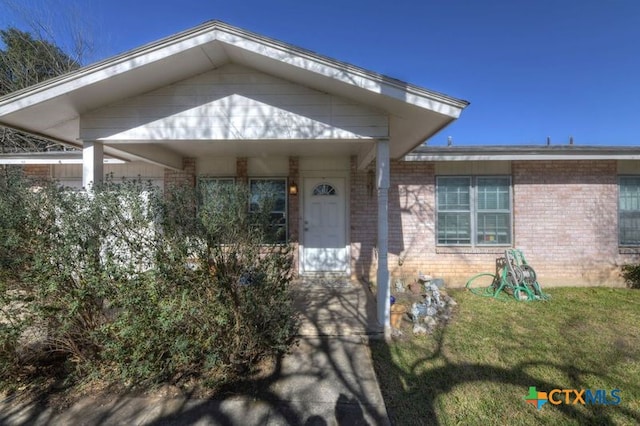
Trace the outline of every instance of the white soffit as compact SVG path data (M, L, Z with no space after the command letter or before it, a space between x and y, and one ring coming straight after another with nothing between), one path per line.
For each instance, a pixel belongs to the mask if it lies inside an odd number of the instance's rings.
M50 152L36 152L14 153L8 153L0 154L0 165L36 165L40 164L44 165L57 164L82 164L82 152L78 151L52 151ZM105 157L103 160L104 164L121 164L126 163L126 161L119 159Z
M392 157L400 157L456 119L468 102L437 93L310 52L306 50L233 27L218 21L212 21L205 24L31 87L0 98L0 124L72 144L78 144L78 117L87 111L173 83L212 69L229 62L236 62L314 89L350 98L389 113L392 123L401 121L402 125L392 125L390 136Z
M456 161L540 161L581 160L640 160L640 148L629 146L540 146L520 146L516 145L510 146L490 146L427 147L423 145L404 157L405 161L447 162Z

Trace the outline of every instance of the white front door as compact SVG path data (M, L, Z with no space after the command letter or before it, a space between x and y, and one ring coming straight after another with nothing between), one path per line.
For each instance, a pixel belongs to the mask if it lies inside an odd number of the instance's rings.
M304 204L302 265L304 273L325 272L347 272L348 268L346 241L346 209L345 178L305 178L304 183Z

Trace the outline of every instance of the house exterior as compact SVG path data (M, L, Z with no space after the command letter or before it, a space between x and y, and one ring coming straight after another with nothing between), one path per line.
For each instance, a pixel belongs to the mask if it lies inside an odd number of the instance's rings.
M107 173L131 177L141 176L164 188L177 184L204 185L221 181L269 185L281 196L275 210L288 241L295 246L297 272L302 275L334 274L376 282L378 290L378 320L388 326L390 283L393 277L411 279L419 272L445 278L447 285L460 286L473 274L494 269L495 258L511 247L523 248L542 285L621 285L617 265L636 259L640 244L640 149L601 147L427 147L422 143L458 118L468 103L215 21L1 98L0 124L80 148L77 152L0 156L0 164L22 164L29 176L58 180L64 185L89 188Z

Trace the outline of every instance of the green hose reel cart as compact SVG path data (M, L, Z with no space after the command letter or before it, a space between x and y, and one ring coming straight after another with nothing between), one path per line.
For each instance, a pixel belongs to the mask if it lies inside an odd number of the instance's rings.
M518 249L509 249L505 251L505 256L496 259L496 270L495 274L489 273L481 273L474 276L469 279L466 284L466 288L477 295L502 299L506 295L522 301L548 300L549 296L542 292L541 286L537 281L537 277L534 269L528 264L522 251ZM486 282L491 278L491 282L487 287Z

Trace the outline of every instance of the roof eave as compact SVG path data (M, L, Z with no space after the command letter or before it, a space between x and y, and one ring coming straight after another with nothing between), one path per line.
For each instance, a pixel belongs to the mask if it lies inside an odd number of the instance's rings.
M68 164L82 164L82 151L49 151L47 152L33 152L11 153L4 153L0 154L0 165L45 165ZM122 164L127 162L118 158L104 157L104 164Z
M429 147L421 146L405 156L404 161L511 161L526 160L530 161L553 160L636 160L640 159L640 148L623 146L572 146L560 147L556 146L548 147L526 146L488 146L466 147Z
M138 67L143 65L147 62L132 63L137 59L169 48L177 44L191 40L195 42L198 37L209 35L198 42L200 46L208 42L226 40L217 31L221 31L228 36L226 42L231 42L233 36L258 43L266 47L286 52L334 71L323 74L337 80L342 75L341 81L358 87L363 90L370 90L377 94L394 98L421 107L421 101L438 102L453 108L453 115L456 119L462 110L469 105L468 101L455 98L355 66L348 63L339 61L290 44L279 41L217 21L209 21L196 27L145 45L66 74L0 97L0 114L4 105L14 103L47 91L51 91L70 82L74 82L122 64L129 63ZM317 72L321 68L310 66L305 67L289 62L290 66L296 66L309 72ZM124 67L123 73L132 68ZM150 61L160 59L156 58L146 58ZM84 85L93 83L93 81L87 81ZM79 86L67 90L77 90ZM165 52L161 57L171 53ZM107 78L113 78L113 73Z

